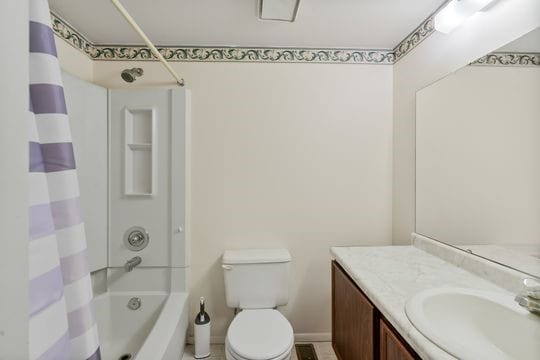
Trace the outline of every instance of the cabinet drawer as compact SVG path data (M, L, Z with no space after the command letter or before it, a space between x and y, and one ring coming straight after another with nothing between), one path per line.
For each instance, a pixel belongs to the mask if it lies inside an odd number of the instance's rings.
M415 357L412 352L410 352L407 346L388 324L382 318L380 321L380 360L414 360Z

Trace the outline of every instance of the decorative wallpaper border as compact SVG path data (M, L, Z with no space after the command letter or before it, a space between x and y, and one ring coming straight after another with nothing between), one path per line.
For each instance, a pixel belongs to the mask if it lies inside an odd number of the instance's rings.
M165 59L169 61L196 62L261 62L284 63L332 63L367 64L393 64L394 58L392 51L386 50L327 49L278 48L203 47L157 47ZM91 57L96 60L156 60L148 48L139 46L95 46L95 52Z
M540 66L540 53L513 53L501 52L499 53L495 52L484 56L474 61L469 65L476 66L506 66L529 67Z
M430 35L434 32L433 20L431 16L425 21L392 50L378 49L348 49L328 48L324 49L304 48L255 48L233 47L158 47L159 52L169 61L192 62L259 62L282 63L329 63L352 64L373 64L392 65L408 53ZM75 48L87 55L90 59L100 61L157 61L146 46L98 45L92 43L72 26L53 12L51 12L52 27L55 34Z
M95 54L95 46L84 36L77 31L77 30L51 11L50 13L53 32L59 37L75 48L79 50L88 56L92 59L93 58L92 54Z
M399 61L402 58L429 36L435 31L434 25L434 21L432 16L427 19L410 34L395 47L393 51L395 58L395 62Z

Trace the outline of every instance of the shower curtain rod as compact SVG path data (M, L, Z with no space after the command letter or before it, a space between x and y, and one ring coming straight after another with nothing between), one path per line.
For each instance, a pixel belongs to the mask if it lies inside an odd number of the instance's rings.
M175 78L177 85L184 87L184 79L180 78L174 70L157 49L131 16L124 7L118 0L110 0L113 4L127 21L139 35L150 49L152 52L165 67L171 75Z

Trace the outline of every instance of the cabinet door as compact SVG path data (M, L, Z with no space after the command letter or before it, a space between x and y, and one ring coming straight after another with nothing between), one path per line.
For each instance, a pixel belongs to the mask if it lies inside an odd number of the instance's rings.
M368 300L350 279L337 263L333 262L332 265L332 341L335 352L340 360L372 360L374 356L373 330L374 308Z
M392 328L388 325L381 318L380 323L380 360L414 360L415 358L402 341L394 332Z

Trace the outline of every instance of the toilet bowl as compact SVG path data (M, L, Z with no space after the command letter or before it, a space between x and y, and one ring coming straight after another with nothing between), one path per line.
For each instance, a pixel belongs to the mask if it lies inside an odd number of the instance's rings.
M236 315L228 329L225 345L227 360L286 360L290 359L292 350L294 345L294 337L292 327L288 321L279 311L272 309L255 309L242 311Z
M252 249L250 250L229 250L224 253L222 260L222 266L224 271L225 291L228 306L235 309L236 314L228 329L225 343L226 355L227 360L290 360L294 342L294 336L292 327L288 320L275 308L287 304L289 296L289 264L292 258L286 249Z

